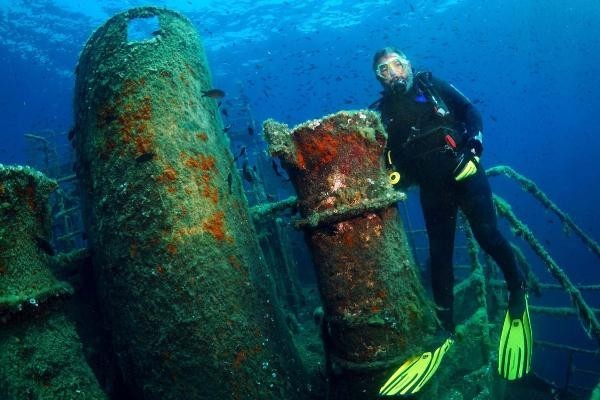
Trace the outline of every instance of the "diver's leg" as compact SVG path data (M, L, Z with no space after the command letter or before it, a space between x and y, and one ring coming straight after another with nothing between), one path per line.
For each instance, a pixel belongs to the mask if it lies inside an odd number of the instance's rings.
M524 288L524 278L516 262L511 246L498 229L496 214L492 198L491 189L483 168L479 167L477 173L459 184L458 199L460 207L466 216L477 241L486 253L490 255L502 271L508 288L510 292L521 292Z
M437 313L438 317L443 324L443 328L452 333L454 332L453 303L454 272L452 263L457 211L457 204L453 192L449 190L440 190L440 188L421 188L420 199L428 235L433 297L438 308Z
M476 238L483 249L492 257L502 270L509 290L508 308L502 327L498 350L498 373L506 379L511 380L519 379L530 371L533 345L532 338L532 330L529 315L525 283L523 276L516 263L511 246L498 230L495 212L489 183L482 167L480 167L475 175L459 183L458 190L459 205L466 215Z

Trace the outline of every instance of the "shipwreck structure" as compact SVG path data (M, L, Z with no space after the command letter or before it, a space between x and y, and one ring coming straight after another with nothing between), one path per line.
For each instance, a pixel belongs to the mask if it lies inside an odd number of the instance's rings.
M376 114L368 111L342 112L303 124L292 130L272 120L266 121L264 129L271 153L280 158L298 194L298 206L302 219L295 224L305 229L306 239L312 251L325 313L322 335L329 361L333 399L368 399L374 396L386 375L409 356L424 350L418 346L425 343L422 339L436 330L434 312L420 283L395 204L405 197L403 193L394 191L387 181L383 161L383 153L387 137Z
M51 222L48 198L58 184L32 168L17 166L5 166L0 164L0 366L0 398L11 399L43 398L48 399L72 399L83 396L93 400L107 398L85 358L75 325L64 310L64 300L74 292L72 286L57 279L52 271Z
M147 399L259 399L302 398L304 391L303 369L272 292L272 287L248 212L247 205L214 99L202 94L212 88L210 74L201 43L190 21L177 13L160 8L147 7L134 9L111 18L92 35L82 52L77 69L73 141L77 156L77 173L82 185L84 201L84 218L99 284L100 296L125 380L137 397ZM128 40L128 26L133 20L157 18L158 28L147 38L138 42Z
M0 167L0 398L228 399L359 400L376 398L379 387L405 359L437 345L435 309L421 282L418 253L427 250L423 231L397 213L406 209L405 194L389 187L382 161L386 135L376 114L366 110L344 111L290 128L271 119L263 125L271 154L280 159L285 174L264 151L261 135L246 136L257 127L246 98L239 123L223 124L203 48L189 20L173 11L145 6L116 15L99 28L86 43L77 67L74 128L67 135L76 151L74 174L53 147L53 133L31 132L25 136L42 158L39 167L56 182L28 167ZM468 226L462 227L467 239L456 248L467 251L455 287L457 338L437 373L414 398L463 399L534 398L532 380L519 389L498 378L495 358L499 323L505 310L504 281L495 279L493 262L481 257ZM505 201L495 197L498 212L542 261L558 284L540 283L522 252L515 246L519 262L527 273L533 293L564 288L575 308L530 306L531 313L563 317L577 314L587 335L599 342L598 308L589 307L581 292L600 290L599 285L575 285ZM564 387L543 383L537 392L542 398L577 390L575 375L600 373L575 367L579 357L597 357L597 351L538 340L535 346L566 352L568 363ZM513 178L583 241L594 256L600 255L600 247L530 181L506 166L488 170L488 174ZM263 173L290 180L296 195L280 201ZM59 182L63 191L53 203L55 245L72 253L53 255L48 197ZM298 252L312 255L317 283L298 280L298 269L306 274L307 258L293 259ZM145 36L134 38L131 26L140 21L156 25ZM228 135L235 141L235 128L247 138L232 157ZM249 209L242 182L245 172L257 179L245 183L253 207ZM81 209L73 185L77 180L81 187ZM72 285L57 278L57 270L71 279ZM303 234L308 248L299 246L298 236ZM77 222L82 209L85 231Z

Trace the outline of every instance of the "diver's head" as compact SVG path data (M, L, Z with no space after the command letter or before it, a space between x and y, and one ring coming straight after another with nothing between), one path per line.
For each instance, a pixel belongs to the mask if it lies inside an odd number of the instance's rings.
M410 62L404 53L391 47L386 47L375 53L373 61L373 68L377 78L387 92L387 90L397 93L405 93L409 91L413 84L413 72Z

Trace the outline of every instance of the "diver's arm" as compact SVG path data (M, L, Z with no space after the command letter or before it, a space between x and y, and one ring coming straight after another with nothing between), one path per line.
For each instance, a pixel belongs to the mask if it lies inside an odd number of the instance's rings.
M481 115L480 113L470 100L451 84L441 80L433 78L433 81L437 89L452 112L456 114L457 120L465 123L466 131L466 140L467 146L472 146L476 154L480 155L483 149L482 143L483 141L483 127Z

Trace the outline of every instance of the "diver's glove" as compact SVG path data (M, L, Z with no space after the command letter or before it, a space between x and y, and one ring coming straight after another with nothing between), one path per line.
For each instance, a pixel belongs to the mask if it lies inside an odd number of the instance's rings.
M483 135L481 131L478 131L476 135L474 135L467 140L465 146L465 148L470 149L472 153L473 153L478 157L480 157L483 151L483 147L482 140Z
M454 170L454 178L457 182L465 179L475 174L479 166L479 155L476 154L476 150L473 148L469 148L467 147L465 151L461 152L458 157L458 161L457 165Z

